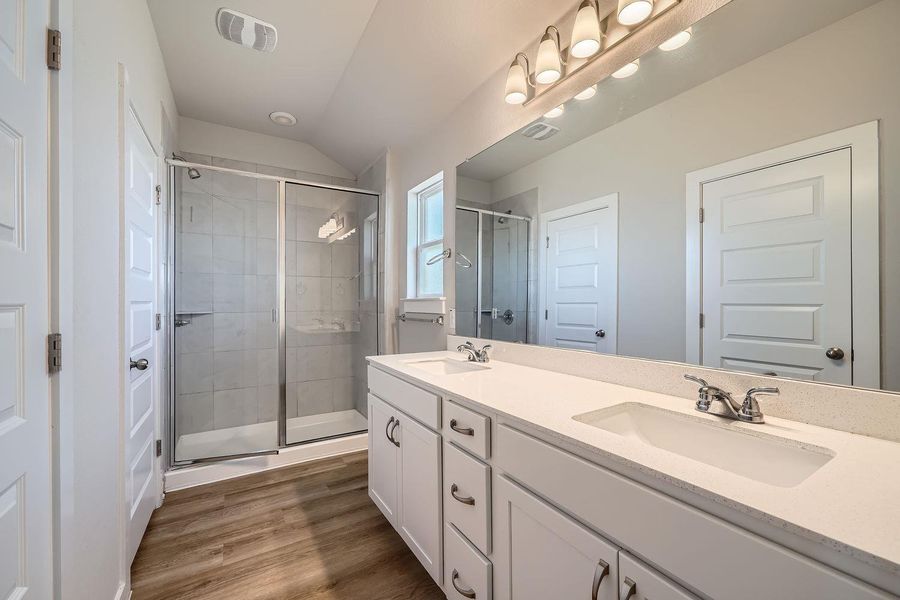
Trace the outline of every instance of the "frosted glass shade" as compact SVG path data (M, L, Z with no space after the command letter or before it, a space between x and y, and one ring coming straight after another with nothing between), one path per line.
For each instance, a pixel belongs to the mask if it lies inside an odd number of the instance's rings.
M560 79L562 72L562 68L559 47L555 38L548 33L545 33L539 46L536 65L536 73L535 78L538 83L545 84L550 84Z
M595 96L597 92L597 86L596 84L587 88L581 92L575 95L574 98L578 100L586 100L591 98Z
M659 46L659 49L663 51L673 51L683 46L689 42L692 36L692 29L689 28L677 34Z
M507 77L505 92L505 101L509 104L517 105L525 102L528 94L527 83L527 74L523 66L516 60L510 65Z
M651 15L653 8L653 0L618 0L617 20L621 24L627 26L634 26L644 21Z
M545 118L555 118L561 116L564 112L564 105L560 105L543 114Z
M590 0L585 0L581 5L577 13L573 29L570 53L575 58L587 58L597 53L601 48L601 37L600 26L597 12Z
M627 64L612 74L612 78L621 79L626 78L634 74L638 71L640 63L638 58L632 62Z

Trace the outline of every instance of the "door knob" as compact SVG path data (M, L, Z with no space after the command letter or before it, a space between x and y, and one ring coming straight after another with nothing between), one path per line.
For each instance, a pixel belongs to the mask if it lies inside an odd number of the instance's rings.
M604 338L606 334L605 330L601 329L595 331L595 336L600 338Z
M136 369L140 371L146 370L149 366L149 362L147 358L143 358L138 360L130 359L130 369Z
M844 358L845 354L841 348L837 347L832 347L825 351L826 357L833 360L840 360Z

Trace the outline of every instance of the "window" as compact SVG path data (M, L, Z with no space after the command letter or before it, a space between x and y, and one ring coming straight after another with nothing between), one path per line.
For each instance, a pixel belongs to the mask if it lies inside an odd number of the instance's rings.
M442 174L439 174L409 192L408 219L408 256L407 295L413 297L435 297L443 294L444 259L438 258L444 251L443 237L444 221L443 185ZM436 260L431 264L427 263L432 260Z

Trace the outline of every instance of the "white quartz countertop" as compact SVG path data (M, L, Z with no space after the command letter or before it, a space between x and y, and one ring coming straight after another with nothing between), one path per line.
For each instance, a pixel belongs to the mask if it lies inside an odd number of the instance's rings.
M489 411L532 426L549 437L560 438L582 449L581 455L595 455L599 464L617 463L660 480L661 486L673 485L817 543L825 545L889 573L900 575L900 444L772 417L761 425L738 422L695 411L691 400L494 360L488 363L489 369L446 375L434 374L411 365L407 361L444 358L466 360L459 352L439 352L368 357L371 365L444 394L483 407ZM753 434L765 433L797 443L825 447L835 456L811 476L794 487L781 487L762 483L578 421L573 416L626 402L637 402L704 419Z

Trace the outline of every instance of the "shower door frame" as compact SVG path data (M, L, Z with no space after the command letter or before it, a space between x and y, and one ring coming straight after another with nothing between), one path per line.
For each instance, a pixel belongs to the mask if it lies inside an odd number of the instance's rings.
M288 184L373 196L376 201L376 218L380 228L381 210L381 193L371 190L307 180L276 176L170 158L165 158L168 169L168 185L170 202L165 238L166 291L167 363L166 373L169 397L164 426L169 438L164 450L168 455L165 462L170 470L240 458L278 454L280 450L347 436L335 436L287 443L287 397L286 334L286 230L286 193ZM277 293L277 328L279 367L279 393L276 448L240 454L223 455L186 460L176 460L175 404L176 400L174 368L176 355L174 323L175 307L175 222L177 190L176 185L177 179L176 175L178 167L220 172L277 182L277 231L276 235L277 257L276 281ZM377 275L378 254L379 248L376 240L375 262ZM376 276L376 302L382 292L378 286ZM376 326L376 348L378 347Z
M477 267L476 284L477 291L476 308L477 313L475 321L476 327L476 337L481 339L482 327L481 323L483 302L483 259L484 255L483 246L483 220L485 215L502 218L508 218L525 221L529 224L526 230L526 249L527 259L530 264L532 258L528 247L530 243L532 217L524 216L472 207L457 205L454 209L477 213L477 251L478 255L476 269ZM527 333L527 324L529 304L526 291L526 308L525 313ZM526 264L526 274L530 265Z

